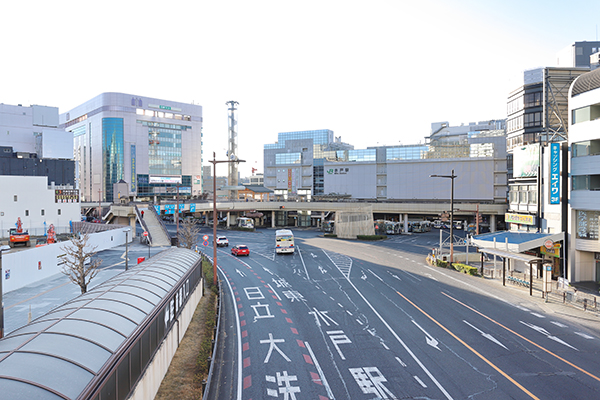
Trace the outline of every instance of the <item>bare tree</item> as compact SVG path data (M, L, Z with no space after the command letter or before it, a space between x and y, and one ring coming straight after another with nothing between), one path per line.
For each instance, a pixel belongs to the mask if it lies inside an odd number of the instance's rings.
M92 258L96 253L97 246L88 245L89 235L85 234L84 236L73 236L69 242L61 247L67 253L62 256L63 263L61 272L69 277L72 282L80 287L82 295L87 292L87 287L91 280L97 275L99 267L102 261L98 259L92 260Z
M178 238L180 246L188 249L192 249L196 244L198 240L198 236L200 232L200 228L196 219L187 219L180 225Z

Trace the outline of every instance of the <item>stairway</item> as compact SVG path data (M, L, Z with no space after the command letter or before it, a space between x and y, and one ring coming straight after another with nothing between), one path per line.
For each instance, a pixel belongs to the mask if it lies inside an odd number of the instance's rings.
M140 218L142 211L144 212L143 217L144 222L148 231L151 242L151 247L164 246L171 247L171 242L170 237L166 234L160 221L155 211L147 206L143 206L137 205L138 213L138 218Z

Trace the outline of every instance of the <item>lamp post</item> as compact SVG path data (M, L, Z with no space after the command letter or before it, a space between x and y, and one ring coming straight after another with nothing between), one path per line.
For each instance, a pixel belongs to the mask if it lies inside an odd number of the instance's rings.
M128 269L128 234L130 230L131 229L127 229L126 231L125 229L126 239L126 253L125 262L126 272Z
M229 160L216 160L216 155L213 151L213 160L208 161L213 164L213 284L216 285L217 283L217 248L216 241L217 219L216 214L217 216L216 201L217 197L216 192L216 164L221 163L236 163L245 162L245 160L240 160L235 157Z
M453 174L455 173L453 168L450 175L430 175L430 177L446 178L451 179L451 199L450 222L450 266L452 265L453 259L453 228L454 196L454 180L457 176Z
M0 339L4 337L4 318L3 289L3 284L4 276L2 264L2 252L11 248L3 244L0 248Z

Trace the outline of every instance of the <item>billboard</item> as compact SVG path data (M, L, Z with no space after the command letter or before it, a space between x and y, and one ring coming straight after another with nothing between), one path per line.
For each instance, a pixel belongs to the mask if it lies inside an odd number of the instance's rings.
M560 204L560 143L551 143L550 148L550 204Z
M537 173L540 163L540 148L538 143L530 145L519 147L513 149L513 178L528 177L537 177Z

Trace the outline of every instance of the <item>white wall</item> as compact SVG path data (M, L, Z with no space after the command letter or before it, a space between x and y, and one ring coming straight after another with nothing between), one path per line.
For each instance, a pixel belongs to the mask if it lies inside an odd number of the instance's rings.
M44 236L44 228L48 228L53 223L57 233L70 232L70 221L80 221L81 211L80 203L55 203L55 191L48 188L48 177L21 176L0 176L0 225L0 238L8 238L8 229L14 227L20 216L24 229L32 235ZM29 217L24 214L29 211ZM17 195L17 202L13 199Z
M3 252L2 261L2 267L3 291L6 293L23 287L61 272L59 264L59 256L65 254L64 246L71 242L60 242L54 244L17 251L12 250ZM88 243L89 246L97 246L95 251L97 252L125 244L125 230L130 228L121 228L113 230L91 234ZM130 243L132 239L129 235Z
M376 192L376 163L339 163L325 163L324 168L324 194L334 193L343 194L351 194L353 198L358 198L373 199L377 197Z

